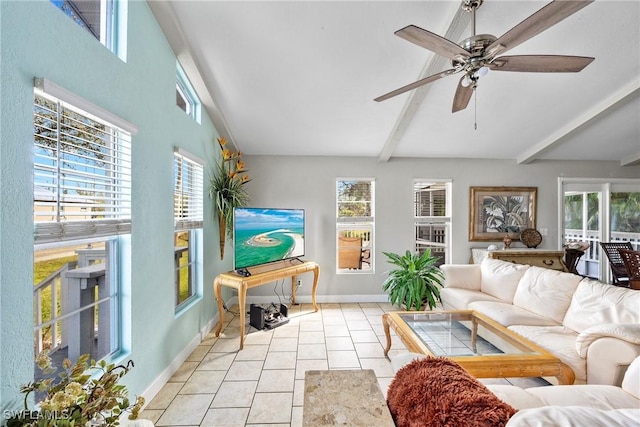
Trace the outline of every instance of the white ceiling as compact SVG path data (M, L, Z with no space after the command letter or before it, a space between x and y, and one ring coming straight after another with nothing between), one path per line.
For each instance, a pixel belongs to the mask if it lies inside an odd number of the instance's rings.
M457 42L471 35L470 14L459 10L460 1L149 1L152 10L220 133L229 137L246 154L358 156L370 156L385 161L392 157L466 158L514 159L522 164L541 159L613 160L625 165L640 163L640 1L598 0L540 34L509 51L509 55L540 54L591 56L596 60L579 73L522 73L493 71L481 78L476 94L465 111L450 113L459 75L451 76L377 104L373 98L451 66L448 61L393 34L411 23ZM486 0L477 13L477 33L503 34L548 2Z

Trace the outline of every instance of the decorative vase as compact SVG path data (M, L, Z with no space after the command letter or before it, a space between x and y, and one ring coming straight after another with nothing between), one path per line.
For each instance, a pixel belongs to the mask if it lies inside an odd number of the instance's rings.
M512 242L512 240L508 235L506 236L505 236L503 240L504 246L505 249L509 249Z
M226 220L225 215L218 211L219 233L220 258L222 260L224 257L224 253L226 233Z

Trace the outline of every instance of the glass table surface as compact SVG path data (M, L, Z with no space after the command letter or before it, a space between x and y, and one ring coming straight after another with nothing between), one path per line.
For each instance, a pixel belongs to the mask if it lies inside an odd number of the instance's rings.
M434 356L465 356L496 355L508 353L529 354L537 353L535 349L511 344L508 339L503 344L502 349L493 344L477 333L478 317L471 313L398 313L399 317L411 330L431 351ZM491 334L491 328L483 327L482 334ZM505 337L501 336L503 342Z
M559 384L572 384L576 377L571 368L554 355L481 313L471 310L448 310L443 311L409 312L387 312L383 314L382 321L387 343L383 353L388 357L392 343L392 330L403 343L405 351L439 357L446 357L458 363L474 376L480 378L536 377L556 376Z

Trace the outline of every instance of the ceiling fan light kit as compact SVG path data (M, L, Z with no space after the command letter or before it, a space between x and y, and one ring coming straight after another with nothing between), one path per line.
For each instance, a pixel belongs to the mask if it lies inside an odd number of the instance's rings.
M482 5L483 0L464 0L461 7L472 14L472 35L458 44L412 24L395 32L399 37L451 60L452 68L419 80L376 98L377 103L453 74L464 72L459 81L453 101L452 112L456 112L466 108L480 78L486 75L489 70L517 72L554 72L558 73L579 72L595 59L590 57L559 55L530 55L498 56L506 52L549 28L588 5L595 0L554 0L499 37L489 34L476 34L476 22L475 15L477 8Z

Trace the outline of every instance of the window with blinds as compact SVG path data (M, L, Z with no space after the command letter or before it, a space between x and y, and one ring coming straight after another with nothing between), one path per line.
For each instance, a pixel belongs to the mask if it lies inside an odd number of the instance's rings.
M115 355L123 348L122 319L124 308L121 291L130 287L130 258L126 255L130 249L131 211L131 135L137 131L132 124L43 78L35 78L34 82L33 133L33 207L35 238L34 243L34 350L54 352L65 347L70 358L76 358L83 353L89 353L96 360Z
M337 179L336 184L337 236L336 251L337 273L355 273L364 272L373 273L374 235L374 187L375 181L371 179Z
M196 295L198 273L197 268L199 264L198 259L200 252L198 245L201 238L203 223L203 161L180 149L176 149L174 153L174 253L176 304L178 311L182 307Z
M47 94L36 91L34 99L34 215L36 244L126 234L130 234L131 224L131 134L111 124Z
M203 227L203 164L181 150L177 150L174 154L174 224L176 230L183 230Z
M451 182L443 180L415 180L413 186L414 201L413 203L416 251L421 254L428 248L433 256L440 256L439 265L445 263L448 258L449 248L449 239L451 219L449 214L450 210L449 198Z

